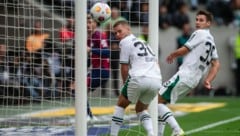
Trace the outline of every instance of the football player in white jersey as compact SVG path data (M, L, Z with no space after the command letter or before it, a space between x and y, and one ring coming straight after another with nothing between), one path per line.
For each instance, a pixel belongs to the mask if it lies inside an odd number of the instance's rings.
M184 45L184 46L176 50L168 55L166 61L171 64L176 58L180 56L184 56L184 60L177 73L167 81L164 83L159 92L158 105L159 123L158 136L163 136L164 132L165 123L169 124L173 131L172 136L179 136L184 135L184 132L179 125L176 120L173 116L171 111L165 104L169 103L173 104L180 98L184 96L190 92L194 88L198 85L200 81L204 74L208 72L204 81L204 86L209 90L212 88L211 83L214 79L219 69L220 65L218 58L217 50L215 44L214 39L209 30L213 18L212 14L206 11L201 10L197 12L195 26L196 24L196 31L192 33L189 39Z
M135 36L131 32L129 24L125 21L118 21L113 27L116 38L120 40L120 61L121 67L120 67L122 79L123 84L124 84L121 90L121 94L118 99L117 105L114 112L112 119L111 126L111 133L110 131L111 136L117 136L121 126L123 122L124 111L127 106L131 103L135 103L135 110L138 116L138 117L149 136L153 136L154 135L151 117L150 116L147 110L149 104L158 93L161 86L162 80L160 68L158 64L158 58L153 52L149 45L148 45L143 41L139 39Z

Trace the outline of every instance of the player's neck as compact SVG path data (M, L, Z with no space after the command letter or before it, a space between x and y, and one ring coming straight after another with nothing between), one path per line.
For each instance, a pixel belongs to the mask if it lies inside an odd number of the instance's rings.
M126 35L124 38L129 36L133 33L130 32L127 34Z

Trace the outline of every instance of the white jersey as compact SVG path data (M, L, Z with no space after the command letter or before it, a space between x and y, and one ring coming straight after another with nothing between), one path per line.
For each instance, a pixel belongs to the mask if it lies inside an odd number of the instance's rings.
M211 64L211 60L216 59L218 59L218 56L216 47L213 36L211 35L209 30L207 29L203 29L199 30L196 30L190 37L188 41L184 44L190 51L184 58L184 60L182 64L179 69L179 73L182 81L186 83L191 87L195 87L206 72ZM181 75L182 73L183 75L182 77Z
M132 34L131 34L120 41L120 50L121 48L120 55L120 63L123 64L129 64L130 66L129 72L129 76L134 77L142 77L140 76L148 77L157 78L161 79L161 75L160 68L159 68L157 56L156 56L148 45L141 40L137 38Z

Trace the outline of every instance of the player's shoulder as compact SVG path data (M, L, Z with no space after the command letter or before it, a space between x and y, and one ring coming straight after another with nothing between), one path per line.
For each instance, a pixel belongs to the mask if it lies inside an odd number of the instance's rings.
M198 29L193 32L193 33L198 34L205 33L204 29Z
M210 29L198 29L193 32L196 34L201 34L199 35L204 34L210 33L209 30Z
M99 37L101 36L101 32L98 30L94 31L94 33L92 35L92 37L96 37L94 38Z
M136 39L136 35L135 37L132 33L131 35L129 35L124 38L120 41L120 44L125 45L126 45L130 44L134 42L134 39Z
M212 37L212 35L210 33L209 29L197 29L199 30L195 30L192 34L192 37L198 37L198 40L200 38L200 39L208 37L206 38L211 37ZM199 37L203 37L201 38ZM211 38L211 39L212 39L213 38Z
M132 41L137 38L136 37L136 36L132 34L131 34L127 36L123 39L128 41Z

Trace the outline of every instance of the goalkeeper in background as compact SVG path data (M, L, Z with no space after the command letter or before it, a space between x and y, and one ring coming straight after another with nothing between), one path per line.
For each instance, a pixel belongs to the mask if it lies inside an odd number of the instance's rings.
M209 28L213 19L212 14L206 11L201 10L197 12L195 25L197 30L193 32L188 41L182 47L171 53L167 58L167 63L172 63L176 58L181 56L185 56L185 58L177 73L173 76L169 80L165 82L159 92L159 102L158 106L159 120L159 132L158 136L163 136L164 132L164 129L166 122L170 125L173 130L173 136L181 136L185 134L173 116L169 108L164 104L169 103L174 104L178 99L178 98L182 97L186 95L194 88L198 85L201 79L208 70L208 73L204 81L204 85L207 89L211 90L212 88L211 83L214 79L218 71L219 71L220 63L219 63L217 51L213 36L211 34Z
M114 33L117 39L120 40L120 62L121 66L120 66L122 81L124 84L121 90L121 93L118 99L117 105L114 112L112 119L111 126L111 133L110 131L111 136L117 136L121 126L123 123L123 119L125 108L131 103L136 103L135 110L138 116L138 117L149 136L153 136L154 134L153 129L152 120L147 110L149 104L157 94L157 93L161 86L162 79L157 57L151 49L149 45L145 44L145 42L139 39L132 34L129 24L125 21L117 21L113 27Z

